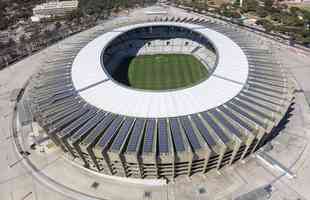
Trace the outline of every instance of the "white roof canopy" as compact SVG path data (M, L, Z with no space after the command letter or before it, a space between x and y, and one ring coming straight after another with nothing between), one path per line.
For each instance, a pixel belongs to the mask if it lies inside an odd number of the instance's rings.
M123 115L139 117L155 118L166 117L172 117L191 114L208 110L221 105L233 98L239 93L245 84L248 76L248 62L245 55L239 46L226 36L217 32L199 25L173 22L158 22L156 23L145 23L123 27L104 34L87 44L77 55L73 63L72 70L72 78L74 86L77 90L82 90L78 93L84 100L93 105L106 111ZM170 91L150 91L138 90L123 86L110 79L104 70L101 61L101 55L106 46L114 39L125 32L139 27L154 26L158 25L177 26L192 29L204 36L214 45L218 55L218 62L214 72L204 81L198 84L188 88Z

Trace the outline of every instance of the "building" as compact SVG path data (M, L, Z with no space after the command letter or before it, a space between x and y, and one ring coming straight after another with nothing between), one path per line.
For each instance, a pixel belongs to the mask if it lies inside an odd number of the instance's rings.
M78 5L78 1L76 0L72 0L74 1L54 1L41 4L38 5L33 8L33 12L34 16L51 16L56 15L54 16L64 15L67 13L69 13L77 9Z
M176 18L157 18L132 24L106 31L98 31L98 35L84 36L90 40L71 41L46 64L30 84L31 90L30 108L34 120L44 129L51 139L67 153L78 160L86 167L105 174L124 177L145 178L163 178L171 180L177 177L206 173L211 170L219 170L247 157L257 150L267 141L273 138L273 131L286 114L293 97L293 88L286 74L272 55L271 50L249 37L242 31L226 25L202 19ZM207 71L208 76L192 84L179 88L171 88L164 90L138 89L127 84L117 77L122 60L135 55L176 54L191 55L201 62Z

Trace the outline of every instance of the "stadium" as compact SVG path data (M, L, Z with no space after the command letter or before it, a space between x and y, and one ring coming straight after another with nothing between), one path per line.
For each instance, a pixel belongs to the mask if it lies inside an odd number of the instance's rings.
M81 36L79 41L68 41L45 64L29 83L30 105L33 118L53 141L67 154L74 158L85 167L105 174L126 177L154 179L163 178L169 180L179 177L206 173L211 170L219 170L245 158L256 151L273 137L273 131L286 114L293 97L293 89L285 71L274 57L270 49L248 36L246 32L211 20L192 18L167 17L137 21L102 29L98 28Z

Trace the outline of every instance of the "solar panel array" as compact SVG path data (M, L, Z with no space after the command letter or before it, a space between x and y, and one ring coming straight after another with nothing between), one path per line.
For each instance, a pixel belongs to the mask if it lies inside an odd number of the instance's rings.
M185 131L186 136L187 134L187 139L189 140L190 144L194 150L201 148L201 146L199 142L192 126L190 121L189 121L188 117L182 117L181 119L181 123Z
M211 146L217 145L216 144L216 142L211 135L207 127L203 124L202 119L200 119L198 115L192 115L191 118L195 124L200 133L203 137L206 142Z
M235 148L230 146L236 140L240 140L246 145L247 155L255 145L245 143L250 135L255 137L255 141L259 141L259 132L268 133L279 121L285 113L290 103L292 96L290 85L285 73L277 63L273 61L268 49L258 49L255 40L247 38L237 31L232 31L226 26L205 20L189 18L176 18L177 23L190 22L211 28L230 37L243 48L250 64L250 68L247 82L240 94L216 108L183 116L160 118L140 118L133 116L125 116L103 110L90 105L81 98L73 86L71 76L71 64L75 56L79 51L78 49L72 52L70 48L64 54L58 54L61 58L49 61L36 77L31 85L31 112L33 116L51 137L59 141L65 140L72 143L92 149L96 148L110 155L118 154L126 160L126 155L137 155L137 160L142 155L147 155L151 154L159 157L155 162L162 162L161 157L171 156L171 163L179 159L189 159L188 153L196 155L195 159L204 159L207 154L203 151L210 148L214 157L219 155L218 147L224 147ZM141 31L133 34L123 35L119 42L112 47L117 50L122 40L128 40L132 37L137 38L145 33ZM204 38L192 38L203 43L210 43ZM81 48L88 42L81 42L81 44L75 44L76 48ZM185 36L191 32L179 32ZM160 27L153 30L160 33ZM185 31L180 28L173 31ZM182 168L187 162L183 160ZM131 162L127 167L136 164ZM82 156L90 152L83 152Z
M140 138L143 133L144 129L145 121L144 119L137 119L134 126L127 148L127 151L130 152L135 152L137 148L138 143Z
M225 143L225 144L229 142L230 141L228 137L225 134L223 130L211 116L210 118L210 116L207 112L203 112L205 113L202 113L202 116L210 126L223 143Z
M94 117L81 127L78 131L73 134L70 138L71 141L74 142L79 139L85 134L89 132L91 130L104 118L105 112L103 111L99 111Z
M116 150L120 150L121 147L124 142L125 139L130 133L131 128L134 123L134 119L132 118L127 118L129 119L125 119L123 124L118 133L111 147L111 149L115 151Z
M93 144L93 143L101 134L110 124L113 120L115 116L116 115L111 114L107 114L105 117L92 131L82 142L82 144L86 145Z
M165 119L159 119L158 122L158 143L159 149L158 149L160 153L168 153L169 151L169 146L168 131L168 127L167 120Z
M152 152L153 147L154 143L154 140L156 128L156 121L153 119L149 120L148 119L147 123L144 136L143 151L144 152Z
M173 138L175 149L178 153L179 152L185 151L185 145L183 141L181 130L181 128L178 122L178 119L176 118L172 118L171 120L170 118L171 133L172 131Z
M112 138L117 132L117 131L121 124L123 119L123 117L119 116L118 116L112 123L104 133L103 135L99 141L97 145L101 147L106 147L106 146L109 141L110 143Z

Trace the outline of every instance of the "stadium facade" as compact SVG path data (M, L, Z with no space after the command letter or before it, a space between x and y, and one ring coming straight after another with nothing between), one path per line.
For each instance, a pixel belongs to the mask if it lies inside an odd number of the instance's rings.
M96 30L92 34L83 36L80 41L68 41L57 54L61 57L48 61L30 83L31 91L31 108L34 118L46 132L52 140L66 152L83 163L85 167L107 174L124 177L147 178L165 178L170 180L180 176L189 176L199 173L203 174L211 170L218 170L245 158L257 150L272 137L272 133L286 113L292 101L292 86L284 70L272 55L270 49L247 36L245 32L225 24L221 24L203 19L158 18L109 29ZM209 76L191 86L166 90L144 90L131 87L118 80L117 75L122 60L131 56L165 54L176 54L194 55L206 68Z

